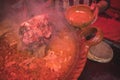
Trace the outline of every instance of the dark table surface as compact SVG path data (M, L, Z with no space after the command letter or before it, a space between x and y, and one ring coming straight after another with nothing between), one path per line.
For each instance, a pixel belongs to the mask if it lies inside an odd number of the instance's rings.
M81 75L78 80L120 80L120 49L114 46L111 46L113 50L114 54L114 56L112 60L113 61L111 61L108 63L100 63L89 60L88 59L85 67Z

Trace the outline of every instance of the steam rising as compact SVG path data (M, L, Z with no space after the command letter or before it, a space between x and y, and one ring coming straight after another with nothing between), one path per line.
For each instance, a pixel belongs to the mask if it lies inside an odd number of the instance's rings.
M47 14L46 13L50 15L53 20L54 22L54 20L57 21L58 25L57 26L59 25L63 25L63 23L61 24L61 22L63 19L62 13L59 12L61 12L59 6L60 8L61 4L59 4L61 1L58 2L58 0L56 0L56 3L50 1L55 1L53 0L1 0L1 7L2 11L0 11L1 21L8 20L11 22L15 23L14 24L19 26L21 23L37 15L43 14ZM11 26L13 25L12 23ZM56 20L55 19L56 17Z
M16 0L18 1L14 0L12 0L8 1L10 0L5 0L3 3L5 4L3 5L4 9L3 13L4 15L5 13L4 18L8 18L15 21L15 22L19 23L27 19L31 18L31 17L39 14L44 13L45 9L47 11L46 9L47 5L44 1L44 4L43 1L39 0Z
M57 30L62 29L60 28L65 28L67 24L64 18L64 15L62 14L65 14L60 11L63 9L60 9L61 4L58 4L58 2L55 6L54 4L50 2L52 0L6 0L0 3L4 3L3 4L2 6L4 10L1 12L2 16L1 14L2 18L1 19L0 18L1 22L6 22L4 23L8 25L7 26L12 28L15 33L18 34L19 32L20 25L24 22L30 19L35 16L39 15L46 14L49 16L49 21L52 21L53 23L53 24Z

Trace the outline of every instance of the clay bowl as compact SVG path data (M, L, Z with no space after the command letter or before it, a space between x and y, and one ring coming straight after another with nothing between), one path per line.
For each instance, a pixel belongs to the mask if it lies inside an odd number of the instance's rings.
M74 5L76 6L72 6L68 8L65 12L65 16L68 22L73 26L81 28L88 26L90 24L95 20L94 11L90 9L90 7L86 5Z
M51 35L50 43L49 43L47 48L44 48L46 55L42 57L36 57L33 55L25 51L26 52L22 51L23 52L18 51L17 45L19 44L19 40L17 41L15 36L12 36L16 34L12 32L4 34L5 35L0 36L0 59L0 69L2 69L2 71L0 71L1 75L0 74L0 79L11 79L16 80L14 79L27 80L31 79L42 80L77 80L83 70L86 63L87 58L87 54L91 46L96 44L100 42L102 39L102 33L98 28L94 27L87 27L81 30L77 31L76 30L75 28L73 31L73 26L71 30L66 27L65 27L61 30L57 31L57 33L53 34L54 36L52 37ZM40 21L39 20L40 17L36 17L29 21L36 20ZM90 38L87 37L91 34L95 34L96 35ZM20 36L15 35L18 37Z

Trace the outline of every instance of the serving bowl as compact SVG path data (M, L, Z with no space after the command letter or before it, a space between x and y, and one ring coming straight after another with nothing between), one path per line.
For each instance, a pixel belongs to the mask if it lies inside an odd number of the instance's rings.
M92 9L90 7L86 5L80 5L82 4L78 5L75 5L68 8L65 12L65 17L68 22L73 26L76 27L83 28L91 24L95 19L94 10L90 10Z
M35 49L36 52L37 50L39 54L36 55L40 55L42 52L46 54L45 55L41 57L34 55L34 53L28 53L30 52L26 50L20 51L18 47L18 46L21 41L19 39L20 36L14 34L17 34L12 31L8 32L0 36L0 79L3 80L1 79L9 80L7 79L16 80L16 79L23 80L47 80L77 80L83 70L86 63L87 58L87 54L90 47L100 42L103 36L102 37L102 33L98 28L94 27L88 27L81 30L77 30L72 28L69 28L65 26L66 27L59 28L55 33L55 29L58 27L54 28L53 27L53 32L48 42L50 43L45 43L46 46L43 48L42 46L37 49ZM35 26L34 29L33 29L30 27L32 27L39 23L42 17L41 16L37 16L25 22L24 23L25 30L29 31L31 30L27 30L26 27L29 29L31 28L32 29L32 31L37 29L37 31L39 31ZM96 34L92 37L90 38L87 37L91 34ZM46 21L45 17L43 20L45 20ZM33 22L36 22L34 25ZM46 28L44 27L41 29L45 28L46 31ZM20 34L25 34L23 33L22 33Z

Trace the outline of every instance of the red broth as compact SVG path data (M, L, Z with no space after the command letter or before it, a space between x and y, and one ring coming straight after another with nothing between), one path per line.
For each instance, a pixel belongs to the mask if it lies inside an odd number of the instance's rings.
M74 24L79 25L89 22L92 18L91 14L90 16L89 13L85 12L86 11L82 11L76 10L78 11L73 12L69 18L70 22Z

